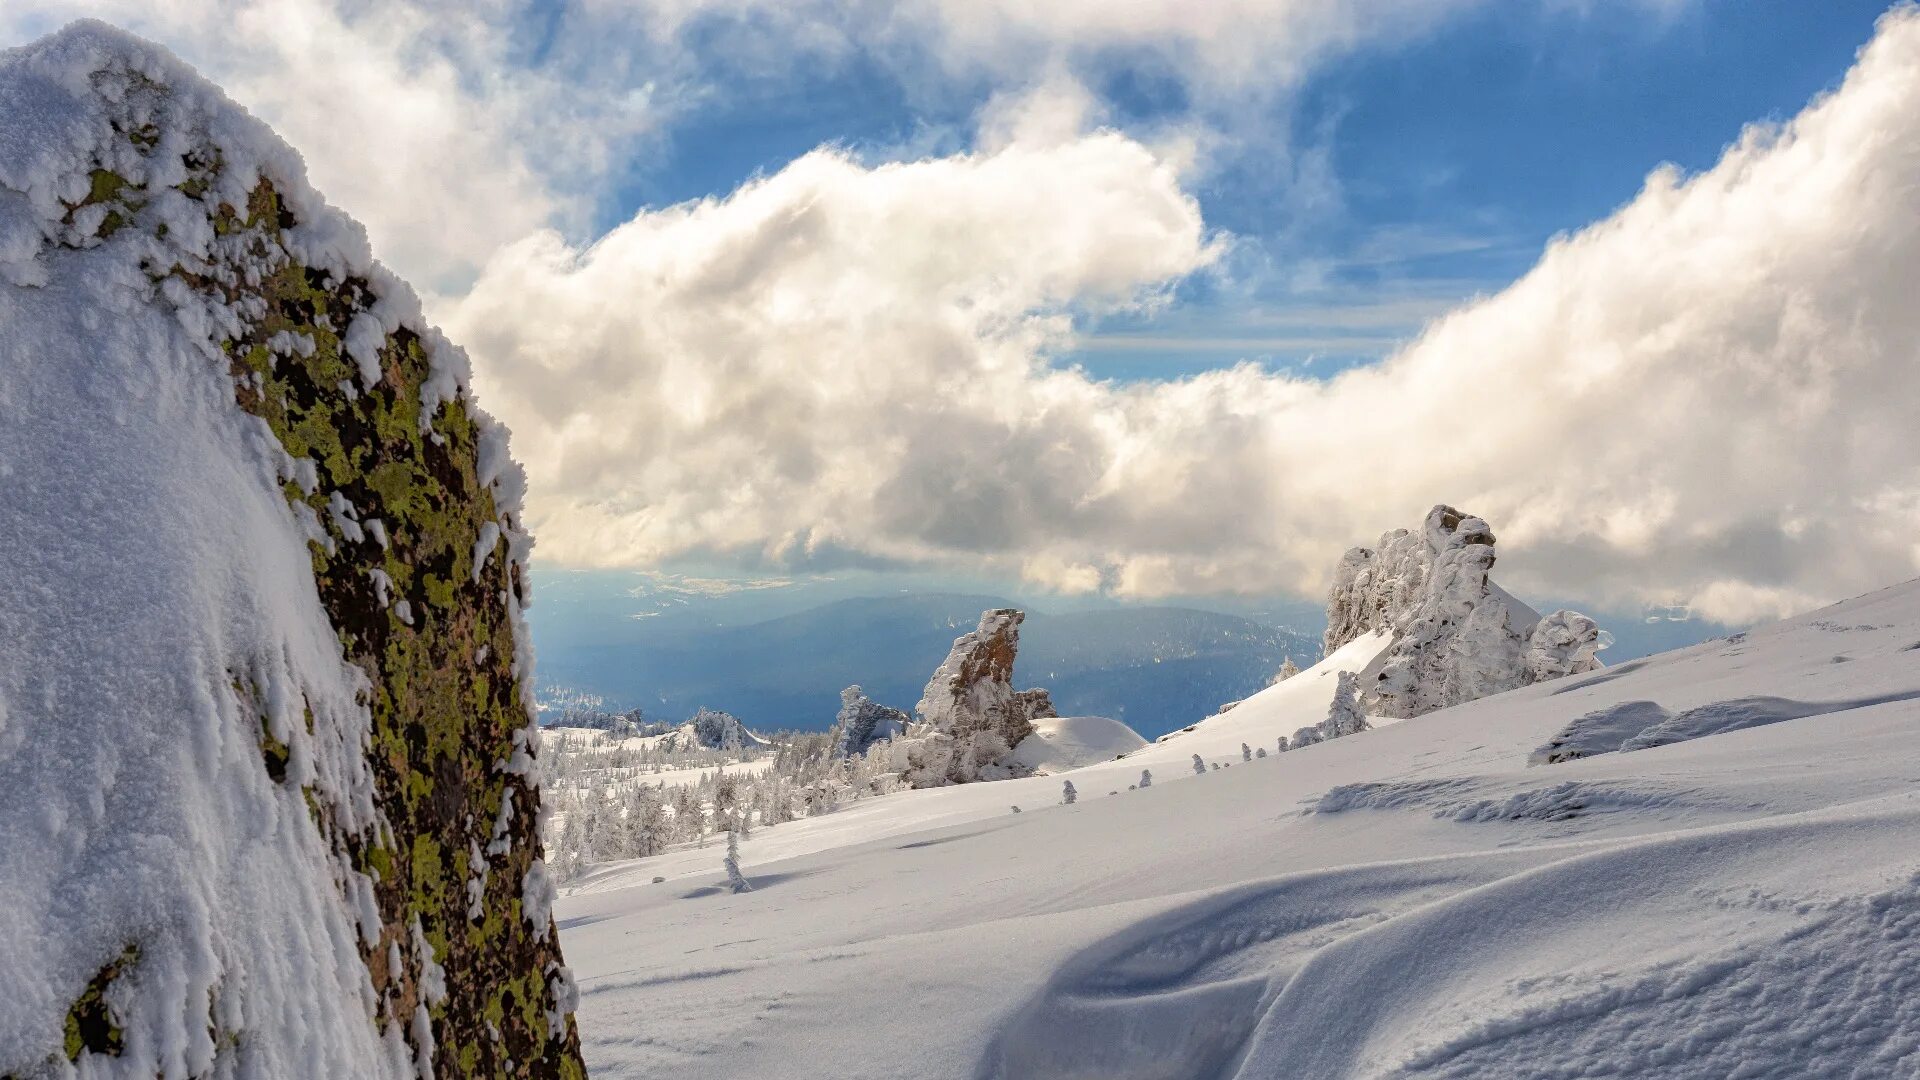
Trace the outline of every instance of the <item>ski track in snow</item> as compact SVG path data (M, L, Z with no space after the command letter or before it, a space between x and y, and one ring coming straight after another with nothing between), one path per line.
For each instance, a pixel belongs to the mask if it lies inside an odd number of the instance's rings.
M759 832L741 849L752 894L722 892L718 846L602 868L559 904L567 953L579 970L588 1060L600 1077L722 1077L761 1074L1040 1080L1355 1077L1912 1077L1920 1074L1920 675L1909 646L1920 637L1920 581L1754 631L1564 682L1543 684L1283 755L1273 738L1324 716L1337 671L1362 668L1381 643L1370 638L1187 732L1112 761L1049 777L894 795ZM1577 720L1634 703L1619 738L1692 715L1686 740L1540 765L1534 753ZM1846 627L1847 664L1833 663L1835 627ZM1057 806L1063 777L1081 791L1076 806ZM1231 766L1195 777L1191 755ZM1268 748L1268 758L1241 762L1241 742ZM1143 768L1155 773L1150 790L1127 790Z

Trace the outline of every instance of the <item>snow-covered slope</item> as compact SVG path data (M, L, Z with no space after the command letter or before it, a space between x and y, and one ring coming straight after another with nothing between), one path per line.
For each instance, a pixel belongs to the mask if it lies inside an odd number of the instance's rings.
M1103 717L1054 717L1033 721L1034 733L1016 747L1013 756L1015 762L1040 774L1049 775L1108 761L1139 750L1147 745L1146 741L1129 727L1118 721Z
M559 959L535 825L539 805L521 613L527 540L518 528L520 479L501 430L471 404L464 356L423 322L413 292L374 262L359 228L309 188L298 154L164 50L99 24L81 23L0 59L0 900L0 1076L579 1076L569 978Z
M1337 671L1362 668L1382 639L1362 637L1319 665L1182 734L1115 762L1064 773L1081 792L1076 806L1058 806L1061 776L907 793L756 833L742 848L752 893L721 892L719 850L680 852L601 872L559 903L563 940L579 962L587 1056L597 1077L1197 1077L1916 1076L1920 1066L1920 642L1920 583L1910 583L1731 639L1511 692L1282 755L1241 763L1238 750L1321 718ZM1632 702L1654 702L1666 716L1738 714L1772 723L1547 765L1528 760L1578 718ZM1799 703L1707 711L1701 707L1756 697ZM1194 777L1191 754L1232 765ZM1155 773L1150 789L1126 790L1144 766Z

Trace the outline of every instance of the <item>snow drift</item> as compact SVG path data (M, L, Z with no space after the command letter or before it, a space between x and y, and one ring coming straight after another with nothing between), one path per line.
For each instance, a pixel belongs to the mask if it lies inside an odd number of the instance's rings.
M1147 746L1147 741L1125 724L1104 716L1049 717L1034 721L1034 732L1013 749L1013 760L1022 767L1037 774L1051 774L1119 758Z
M0 1075L236 1076L580 1076L571 974L562 965L535 828L539 805L524 628L526 535L519 529L520 479L501 430L469 400L465 357L422 320L414 293L373 261L361 230L308 187L296 152L165 51L97 23L79 23L0 60L0 530L0 898Z

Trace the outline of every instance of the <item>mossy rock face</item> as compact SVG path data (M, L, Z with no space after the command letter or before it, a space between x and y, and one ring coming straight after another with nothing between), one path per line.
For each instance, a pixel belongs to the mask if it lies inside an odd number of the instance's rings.
M123 1034L106 1001L106 990L122 972L137 961L138 950L129 946L120 956L103 967L94 977L69 1011L66 1020L64 1049L68 1061L77 1062L84 1052L118 1058L123 1048Z
M380 298L370 281L308 267L289 255L298 221L268 179L259 180L242 207L219 202L221 156L211 147L185 155L189 179L173 189L201 206L218 240L208 266L147 266L155 286L185 286L245 314L243 329L222 341L237 406L264 421L303 474L283 489L296 514L315 523L310 549L313 578L346 660L367 675L371 738L367 751L381 827L357 832L312 788L304 792L311 819L338 859L371 880L380 923L377 942L360 942L383 1032L396 1029L418 1054L421 1009L431 1025L433 1073L439 1077L585 1077L572 1012L574 992L544 898L529 907L526 898L547 891L538 838L539 796L528 745L529 718L513 622L527 590L491 487L480 475L483 431L464 394L422 393L435 374L431 343L406 324L383 336L378 351L379 381L370 387L346 344L349 326L372 317ZM96 204L109 208L95 235L104 238L132 227L165 236L141 211L155 195L105 169L96 169L87 197L70 208L69 219ZM135 953L103 969L69 1014L68 1057L119 1050L104 991ZM289 784L290 732L275 733L261 721L261 766L275 783ZM121 132L142 155L160 152L149 132ZM234 694L248 702L254 690L235 675Z

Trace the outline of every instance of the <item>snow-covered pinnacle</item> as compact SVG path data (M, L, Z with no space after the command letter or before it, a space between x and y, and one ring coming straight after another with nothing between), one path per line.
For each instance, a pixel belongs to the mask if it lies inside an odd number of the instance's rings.
M0 875L11 897L0 941L0 1075L257 1076L580 1076L582 1071L535 826L540 815L523 610L529 540L519 523L521 480L501 429L469 400L466 358L422 319L414 293L373 261L362 231L309 188L298 154L166 51L98 23L80 23L0 58L0 577Z
M857 684L844 689L841 694L842 705L832 731L833 737L832 754L838 758L855 757L865 752L872 745L904 734L911 719L906 713L872 701Z
M1488 575L1495 561L1495 538L1486 521L1443 504L1432 509L1418 533L1397 529L1382 536L1376 548L1349 549L1339 565L1329 599L1325 649L1329 653L1368 632L1387 631L1395 639L1361 675L1361 701L1367 711L1381 716L1410 717L1539 681L1593 669L1608 639L1589 617L1564 610L1544 618L1495 584Z
M1023 613L1015 608L985 610L975 631L961 635L927 684L916 711L920 719L913 732L925 740L910 750L909 780L918 787L1012 776L1008 761L1011 751L1034 732L1033 719L1056 715L1045 690L1014 691L1012 677Z

